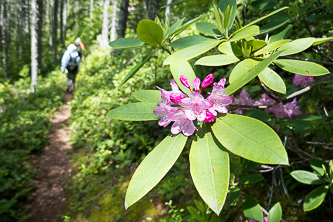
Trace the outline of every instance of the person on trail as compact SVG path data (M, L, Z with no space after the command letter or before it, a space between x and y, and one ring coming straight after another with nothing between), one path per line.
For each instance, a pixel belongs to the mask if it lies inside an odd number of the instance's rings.
M80 37L77 37L74 42L75 42L74 44L77 48L77 50L82 61L84 61L84 52L85 48L83 43L82 42Z
M77 48L74 44L70 44L67 48L67 49L63 55L61 62L61 68L60 68L62 72L66 72L67 74L67 87L66 91L69 92L73 92L75 89L75 82L76 76L79 71L80 61L80 57L78 51L77 53Z

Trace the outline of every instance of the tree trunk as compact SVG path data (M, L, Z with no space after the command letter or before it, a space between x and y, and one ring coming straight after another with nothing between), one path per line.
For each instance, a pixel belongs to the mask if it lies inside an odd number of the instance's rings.
M103 23L102 32L101 47L103 48L107 46L108 44L108 32L109 28L108 27L109 23L108 16L108 11L110 3L110 0L104 0L104 4L103 17Z
M94 2L94 0L90 0L90 20L94 19L93 18Z
M23 40L24 39L23 36L24 18L24 12L23 7L24 9L24 4L23 0L20 0L19 7L20 8L19 15L19 36L18 36L19 38L18 43L19 47L18 52L19 50L19 59L22 60L22 56Z
M54 5L53 10L54 8L53 15L53 26L52 35L53 43L54 55L53 60L54 64L57 64L58 60L57 62L57 38L58 22L58 0L54 0Z
M116 31L117 9L118 0L113 0L113 5L112 20L111 24L110 37L110 41L112 41L116 40Z
M4 0L0 5L0 67L2 67L3 63L3 55L2 57L3 47L2 40L4 36Z
M4 0L4 31L5 43L4 47L5 55L5 79L8 79L8 70L9 62L8 51L8 47L10 43L9 23L9 21L10 13L9 15L10 9L8 0Z
M158 9L160 1L161 0L150 0L149 3L149 8L148 17L149 19L154 21L156 16L158 13Z
M65 0L64 5L63 20L63 33L64 47L65 45L66 34L67 28L66 29L67 22L67 13L69 5L69 0Z
M118 25L117 34L117 39L122 38L126 37L125 36L127 23L128 13L129 0L121 0L120 10L119 15Z
M165 10L165 13L168 18L170 18L170 8L172 7L168 6L167 6ZM166 4L168 5L172 3L172 0L166 0Z
M63 26L63 21L64 5L64 0L60 0L60 16L59 14L60 18L60 42L63 46L65 45L65 41L63 33L64 29L63 31L64 27Z
M32 92L35 92L37 84L38 62L37 59L38 56L37 53L37 38L36 27L37 9L36 0L31 0L31 88Z
M37 31L38 39L38 54L38 60L37 58L38 64L38 68L40 69L42 68L42 64L43 46L43 40L44 22L44 0L37 0L38 10L38 24L37 22L38 29L37 27L38 33Z

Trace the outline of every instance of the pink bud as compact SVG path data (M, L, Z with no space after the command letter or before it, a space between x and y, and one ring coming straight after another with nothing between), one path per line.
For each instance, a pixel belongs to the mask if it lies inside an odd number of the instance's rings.
M201 85L202 88L204 88L210 85L210 83L211 85L214 79L213 74L208 74L210 75L207 75L205 79L203 81Z
M187 78L183 75L181 75L180 78L181 83L187 88L191 89L191 87L189 83Z
M175 104L179 104L182 99L186 97L187 96L179 93L172 93L170 96L170 100Z
M268 222L268 218L266 217L264 217L264 222Z
M198 92L198 91L200 87L200 79L199 78L195 78L193 81L193 85L196 91Z

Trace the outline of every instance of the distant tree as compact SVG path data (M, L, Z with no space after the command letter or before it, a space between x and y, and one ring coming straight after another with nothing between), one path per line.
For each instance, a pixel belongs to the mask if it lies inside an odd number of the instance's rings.
M166 16L170 17L170 10L171 12L170 8L172 7L168 6L167 6L165 10L165 12ZM166 0L166 5L168 5L172 3L172 0Z
M60 28L60 42L64 47L65 43L65 37L63 33L64 31L63 21L64 7L64 1L66 0L60 0L60 24L59 22Z
M114 41L116 38L116 30L117 14L117 8L118 0L113 0L112 5L113 3L113 7L111 23L110 37L110 41Z
M103 20L102 33L101 47L106 47L108 44L108 33L109 29L108 27L109 25L108 14L109 16L108 11L110 3L110 0L104 0Z
M149 19L154 21L156 16L158 13L158 11L160 0L149 0L149 8L148 17Z
M38 10L38 21L37 26L38 44L37 42L38 46L38 56L37 60L38 62L38 66L39 70L41 68L43 51L43 41L44 23L44 19L45 11L44 0L37 0Z
M94 2L94 0L90 0L90 20L94 19L93 18Z
M5 34L4 38L5 42L4 46L5 62L5 79L8 79L8 72L9 62L8 51L10 40L9 23L10 12L10 8L9 1L7 0L3 0L4 6L4 36Z
M4 0L0 5L0 67L2 67L3 61L3 54L2 56L3 50L3 43L2 39L3 41L4 31Z
M58 61L57 60L57 40L58 22L58 14L59 0L54 0L53 13L53 18L54 16L53 23L52 36L53 44L54 54L53 61L55 65Z
M37 59L38 55L37 46L37 37L36 28L37 10L37 6L36 1L38 0L31 0L31 45L31 88L32 92L35 92L37 84L38 63Z
M129 0L121 0L120 10L119 15L118 23L117 34L117 38L123 38L125 37L126 29L127 25L128 13Z

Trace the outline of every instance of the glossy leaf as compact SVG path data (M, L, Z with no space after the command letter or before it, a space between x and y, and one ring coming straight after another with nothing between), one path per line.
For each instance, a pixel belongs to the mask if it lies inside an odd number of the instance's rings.
M192 89L193 89L193 86L192 82L196 77L196 76L190 64L185 59L181 58L175 58L171 61L170 65L170 69L175 81L177 81L176 82L181 90L188 95L190 95L190 90L183 85L180 81L180 76L183 75L187 78L190 84Z
M180 50L167 57L164 62L163 65L167 65L170 64L171 60L172 60L177 57L180 57L185 59L188 60L195 57L200 55L208 51L218 45L221 42L218 40L214 40L216 41L206 41L199 44L194 45Z
M255 61L251 59L246 59L240 62L235 66L230 74L229 79L229 83L231 84L240 77L247 74L254 66L255 68Z
M143 43L139 38L121 38L114 41L110 42L110 46L116 49L120 49L133 48L140 47L144 45L144 41Z
M178 39L170 43L169 45L175 48L180 49L186 48L194 45L209 41L214 42L217 40L213 39L198 35L193 35L191 36L187 36L183 38Z
M313 43L313 45L316 45L321 44L325 42L329 41L333 39L333 37L329 37L325 38L316 38Z
M237 56L238 57L243 55L241 48L235 43L228 42L224 42L218 46L218 50L222 53L233 56Z
M260 34L267 33L268 33L275 30L284 25L288 22L289 22L290 19L285 19L287 20L278 21L269 23L265 25L260 27Z
M253 25L241 30L242 31L237 32L236 34L232 36L230 40L231 42L240 40L241 39L251 36L255 36L255 35L259 34L259 26Z
M313 42L314 42L315 38L301 38L303 39L298 39L290 42L284 45L279 50L283 51L281 54L281 56L290 55L298 53L305 50L311 46L312 46Z
M288 59L281 59L274 61L274 63L284 70L288 71L289 72L306 76L317 76L324 75L330 73L329 70L322 66L316 63L305 61L294 60Z
M214 137L208 124L204 124L203 128L199 128L197 135L192 143L190 154L190 171L195 186L202 198L211 209L218 215L221 211L225 201L229 183L229 158L228 153Z
M140 121L157 120L161 118L153 113L153 110L157 107L156 103L130 103L132 104L128 104L120 106L114 109L107 113L107 117L111 119L117 119L131 121Z
M268 67L266 67L258 76L261 81L268 87L274 91L284 94L286 93L286 86L282 78L273 70Z
M270 210L268 216L268 221L271 222L280 222L282 217L282 209L280 204L279 202L275 204Z
M243 201L243 210L245 218L249 218L254 219L260 222L263 222L263 214L261 210L260 205L256 202L258 201L254 200L251 196L246 196Z
M137 30L137 34L141 41L142 41L152 46L154 46L161 45L164 37L164 32L161 26L155 22L150 20L149 20L145 19L147 20L142 20L138 23Z
M329 176L332 180L333 178L333 160L331 160L329 164Z
M308 171L301 170L297 170L292 172L291 171L291 176L296 180L301 183L308 184L321 184L326 183L326 181L316 174L312 173Z
M285 149L278 135L268 126L262 122L256 119L240 115L228 114L227 115L217 118L212 127L215 136L225 148L235 154L252 161L260 163L273 164L281 164L288 165L288 157Z
M329 189L329 186L327 185L325 186L321 186L313 190L307 195L306 195L303 206L304 211L310 211L318 207L324 200Z
M253 52L258 50L262 48L268 44L263 40L256 39L248 41L248 43L251 47L251 51Z
M240 180L239 179L239 184L252 184L260 181L264 179L264 177L260 174L253 174L251 175L246 175L242 176Z
M248 73L241 76L235 80L234 81L234 82L227 87L224 92L225 93L229 95L233 93L239 89L254 78L255 77L261 72L272 62L279 56L281 52L275 52L269 57L261 62L253 68L252 69L248 71Z
M269 52L278 48L287 43L291 41L292 40L284 39L282 40L281 40L271 43L254 53L255 57L256 56Z
M229 197L229 201L231 206L236 206L240 196L240 189L236 187L232 188L230 188L229 191L230 191L228 197Z
M181 19L176 22L167 30L165 34L164 39L166 39L176 33L179 27L180 27L184 20L184 18Z
M141 163L135 172L130 182L126 193L125 200L125 207L126 209L135 203L148 193L152 189L153 189L166 174L174 164L178 158L182 151L188 138L182 134L179 134L175 136L168 136L153 149L145 158Z
M239 61L239 59L237 57L229 55L211 55L209 56L203 57L196 61L195 65L213 66L221 66L231 64Z
M327 170L329 166L328 165L325 161L316 159L310 159L309 162L311 168L319 174L319 175L324 176L325 172L326 168ZM324 169L325 167L325 171Z
M125 77L120 84L120 86L121 86L127 82L134 74L138 72L141 67L154 55L156 51L152 52L145 58L139 63L131 70L130 71Z
M229 30L231 28L235 18L237 9L237 4L236 0L221 0L218 4L217 6L221 11L224 15L225 19L228 19L227 24L228 25L224 27ZM226 16L226 12L229 5L229 16Z
M158 103L157 100L161 100L161 91L159 90L141 90L133 93L133 96L138 100L142 102L149 103Z
M269 44L271 44L277 41L283 40L284 39L288 36L291 31L293 27L290 23L288 26L281 31L276 34L272 35L269 41Z
M211 23L205 22L199 22L197 23L196 24L196 29L201 33L207 36L220 36L222 35L218 29L218 27Z

